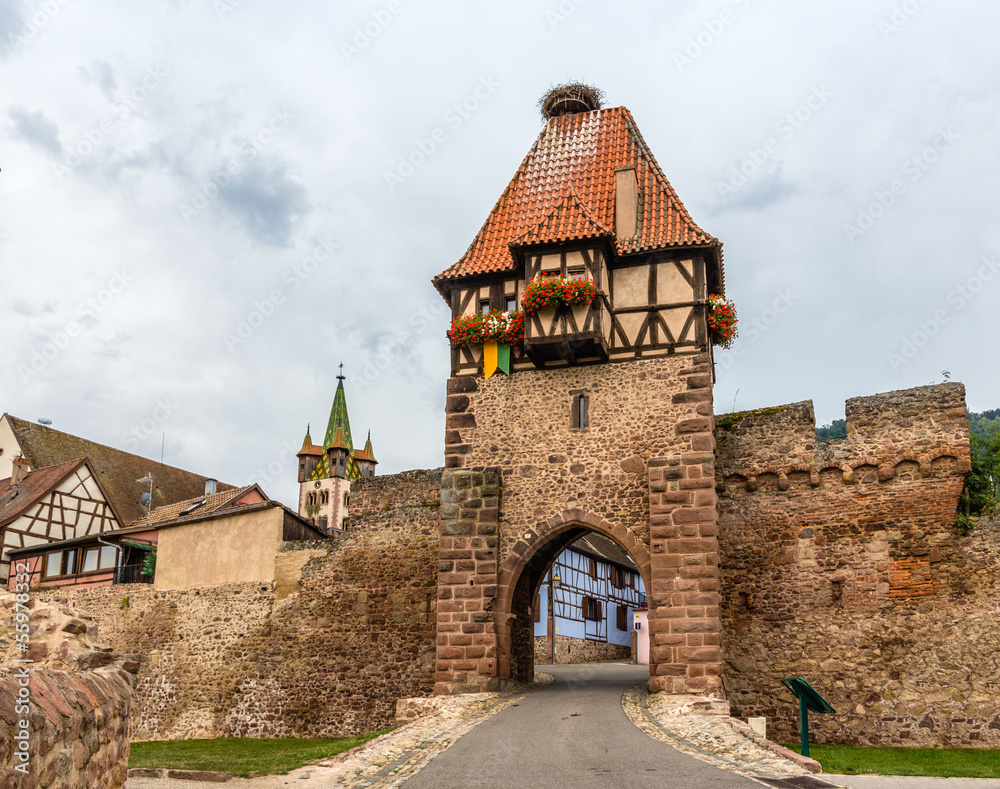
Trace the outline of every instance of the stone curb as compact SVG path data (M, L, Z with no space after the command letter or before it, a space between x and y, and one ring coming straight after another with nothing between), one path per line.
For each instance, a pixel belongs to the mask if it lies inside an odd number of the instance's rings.
M761 746L787 759L814 774L822 774L822 769L820 763L784 747L757 734L743 721L727 716L727 720L734 730Z
M205 771L158 768L133 768L128 770L127 778L163 778L180 779L192 781L213 782L227 782L233 777L231 772Z

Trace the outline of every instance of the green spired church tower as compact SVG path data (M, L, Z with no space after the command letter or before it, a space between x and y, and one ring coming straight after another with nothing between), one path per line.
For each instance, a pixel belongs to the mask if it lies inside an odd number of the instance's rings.
M314 445L308 428L298 455L299 514L330 534L348 528L349 497L351 482L362 477L374 476L376 462L369 433L363 450L354 449L344 387L341 363L341 374L337 376L338 384L322 446Z

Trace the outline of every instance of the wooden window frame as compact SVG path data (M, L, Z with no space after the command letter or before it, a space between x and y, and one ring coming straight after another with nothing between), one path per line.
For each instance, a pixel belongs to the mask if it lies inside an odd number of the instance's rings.
M79 570L78 575L103 572L114 569L117 565L118 550L109 546L100 544L96 546L91 546L80 549ZM86 569L87 559L87 555L92 552L97 552L96 568L89 570ZM102 561L107 554L106 551L110 549L113 560L110 565L102 564Z
M50 579L66 577L79 574L76 571L80 552L77 548L46 552L41 574L43 579ZM49 557L54 555L59 555L59 572L53 574L49 574ZM70 556L67 562L67 554ZM72 565L67 568L67 564Z
M581 608L584 620L593 621L603 621L602 601L592 597L585 595L582 598Z

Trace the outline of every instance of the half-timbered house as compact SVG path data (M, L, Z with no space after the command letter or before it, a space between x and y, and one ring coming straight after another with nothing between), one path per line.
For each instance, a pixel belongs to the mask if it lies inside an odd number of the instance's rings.
M143 515L146 509L140 502L141 493L150 489L136 480L152 476L151 504L154 508L199 496L211 478L200 475L55 429L46 425L5 414L0 419L0 480L11 477L13 460L20 458L27 461L29 469L33 471L86 458L114 506L126 523ZM232 489L231 485L217 482L217 490Z
M11 478L0 480L0 581L6 582L10 561L8 551L83 537L92 537L123 525L114 505L90 462L86 458L31 471L26 459L14 459ZM57 570L76 571L78 554L68 553L52 558L59 566ZM102 555L98 561L113 561L113 557Z
M160 507L120 528L12 550L9 557L29 579L29 586L76 588L148 582L158 589L175 589L251 581L270 582L274 577L275 557L282 541L322 539L326 535L280 503L271 501L257 483L224 491L207 490L202 496Z
M626 553L608 539L592 532L577 541L557 557L541 586L535 602L535 654L538 661L544 663L586 662L603 659L629 659L631 655L631 633L634 611L646 609L646 598L642 578Z

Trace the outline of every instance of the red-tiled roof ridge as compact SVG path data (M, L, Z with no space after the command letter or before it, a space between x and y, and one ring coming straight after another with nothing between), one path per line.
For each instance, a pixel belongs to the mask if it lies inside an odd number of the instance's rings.
M722 289L721 243L695 223L648 148L630 112L624 106L553 117L546 124L463 256L432 280L437 288L446 295L449 281L486 273L514 271L518 265L508 246L537 228L565 199L566 190L573 189L592 222L604 228L614 227L615 193L615 169L635 167L638 190L637 234L614 241L617 253L626 254L675 247L713 248L719 271L717 288ZM545 239L539 236L538 241L558 241L570 239Z
M16 518L43 496L50 491L78 468L85 463L85 459L77 459L31 471L16 486L11 486L11 478L0 480L0 526L5 525Z
M511 241L508 245L529 245L535 243L553 243L573 239L582 239L609 236L613 236L613 231L599 223L581 200L575 189L571 187L566 190L563 197L552 211L534 227L517 239Z

